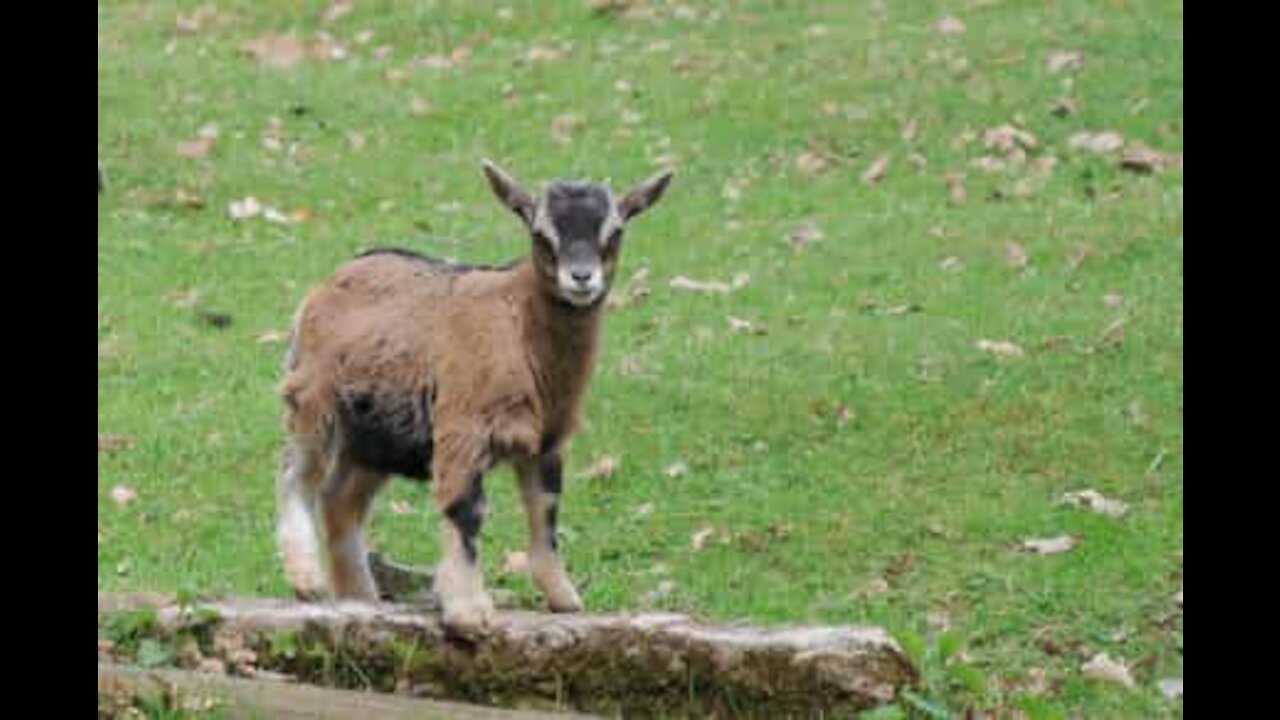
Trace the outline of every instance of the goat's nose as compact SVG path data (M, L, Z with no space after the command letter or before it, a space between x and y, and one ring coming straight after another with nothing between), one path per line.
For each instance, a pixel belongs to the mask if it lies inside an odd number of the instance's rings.
M584 286L590 283L594 274L591 270L572 270L571 275L572 279L578 284Z

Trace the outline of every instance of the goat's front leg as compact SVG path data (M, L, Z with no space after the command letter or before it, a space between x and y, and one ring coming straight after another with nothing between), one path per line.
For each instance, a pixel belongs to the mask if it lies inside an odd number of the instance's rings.
M544 595L552 613L580 613L585 606L567 573L559 552L558 529L560 502L563 491L563 462L559 453L551 453L532 462L520 464L517 469L520 477L522 495L530 529L530 546L529 550L530 568L535 583Z
M447 451L438 458L436 477L437 501L444 515L442 544L443 558L435 580L435 588L442 602L444 626L463 637L473 637L485 634L492 625L496 613L493 600L486 590L480 562L479 538L488 510L484 487L483 465L478 462L459 463L455 454Z

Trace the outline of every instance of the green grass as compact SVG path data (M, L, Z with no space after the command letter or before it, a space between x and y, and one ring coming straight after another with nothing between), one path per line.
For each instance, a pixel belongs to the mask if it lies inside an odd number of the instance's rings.
M665 579L678 588L661 605L714 618L780 623L879 623L900 636L931 636L943 615L991 686L982 694L932 688L951 707L1024 707L1035 717L1146 717L1182 714L1154 689L1159 678L1183 675L1182 622L1172 600L1183 577L1184 195L1181 171L1143 177L1067 147L1076 132L1114 130L1166 152L1183 152L1183 14L1181 2L1101 0L879 3L755 0L690 3L692 18L659 1L652 20L594 15L583 2L369 1L329 27L320 23L326 2L224 0L195 35L175 30L201 2L98 3L98 156L111 181L98 203L98 432L135 441L98 459L98 590L193 588L203 593L286 594L273 549L273 482L282 435L276 388L283 349L256 339L286 326L302 294L360 248L390 243L478 262L513 258L527 249L519 227L487 194L477 163L493 156L530 182L586 175L629 186L673 158L682 173L670 198L631 233L623 275L651 267L654 296L611 317L586 429L570 453L575 473L607 454L624 463L612 480L571 482L566 509L567 553L593 610L633 609ZM1028 197L1010 193L1018 176L985 175L970 164L988 151L957 137L1018 121L1060 164ZM436 557L436 521L424 490L405 484L386 494L373 533L380 549L423 565ZM263 69L239 52L243 42L273 31L311 38L322 28L352 48L348 61ZM495 477L496 514L485 535L490 578L531 595L527 582L497 579L503 555L524 543L513 482ZM1135 691L1084 681L1079 665L1102 650L1135 664ZM1055 505L1062 493L1090 487L1131 503L1130 516L1118 521ZM315 217L298 225L230 221L227 205L246 197ZM750 272L750 286L726 298L669 291L674 276L725 281ZM1076 552L1046 559L1012 551L1021 540L1064 534L1082 539ZM212 122L221 138L206 160L180 158L175 146ZM397 81L387 71L466 46L472 55L451 71L419 67ZM1082 50L1083 69L1052 75L1044 58L1053 50ZM1001 361L974 348L979 339L1017 341L1025 358ZM797 254L786 237L811 220L826 239ZM1017 689L1039 667L1054 681L1047 697L1031 699ZM552 141L552 121L569 113L583 120L570 145ZM810 177L795 162L807 150L829 157L830 170ZM868 187L860 176L882 154L893 159L884 183ZM946 175L967 173L968 203L950 204ZM282 122L285 149L273 153L260 142L273 116ZM950 12L967 22L964 36L943 37L932 26ZM551 63L517 64L536 44L565 52ZM204 200L202 211L157 202L181 189ZM1029 250L1030 267L1016 271L1004 258L1010 241ZM765 338L731 333L729 315L763 325ZM229 313L235 323L221 331L199 321L199 310ZM1049 109L1064 95L1081 102L1077 115L1059 119ZM117 485L136 489L138 501L121 510L110 498ZM691 536L706 527L718 531L704 552L691 553ZM393 499L414 504L409 517L386 511ZM887 594L859 593L877 578L890 581ZM682 460L689 475L669 479L663 470ZM410 112L414 97L431 102L431 115ZM914 143L901 137L907 119L920 128ZM744 188L736 201L724 192L737 179ZM195 309L174 301L197 289Z

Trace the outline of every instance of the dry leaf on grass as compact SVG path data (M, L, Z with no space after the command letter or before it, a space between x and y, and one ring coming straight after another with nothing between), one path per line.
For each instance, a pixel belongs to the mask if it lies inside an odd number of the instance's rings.
M1018 270L1023 270L1027 268L1030 262L1030 256L1025 246L1015 242L1011 242L1006 245L1005 257L1006 263L1012 268Z
M621 462L618 458L611 456L604 456L599 459L587 470L580 477L586 480L608 480L613 478L617 473L621 466Z
M968 199L967 178L963 173L955 172L951 172L946 174L946 183L948 188L949 200L953 206L962 206L967 204Z
M919 121L915 118L910 118L904 123L901 134L902 141L909 143L913 143L919 138Z
M264 208L260 202L255 198L249 197L239 201L232 202L229 208L229 215L233 220L241 222L258 218L262 215Z
M971 166L978 171L989 174L998 174L1006 172L1009 167L1008 162L1004 159L992 156L986 156L974 159L971 163Z
M987 149L1007 156L1017 151L1032 152L1038 150L1040 144L1038 138L1028 131L1013 124L1008 124L985 131L983 138L984 144Z
M632 355L628 355L623 357L619 364L619 371L622 376L628 378L637 378L644 374L644 366L637 356Z
M1082 673L1088 679L1117 684L1131 689L1136 686L1129 668L1125 665L1113 659L1105 652L1094 657L1082 667Z
M748 320L730 316L728 319L731 331L740 334L744 334L758 336L764 336L768 334L766 329Z
M217 9L209 4L200 8L190 15L179 15L176 20L175 27L180 34L193 35L203 30L207 24L216 19L217 15Z
M795 164L797 169L804 175L810 177L815 177L823 174L830 169L831 163L827 157L813 151L806 151L798 157Z
M667 580L661 582L655 590L646 594L639 599L639 603L642 608L652 608L661 604L675 595L678 590L678 585L673 581Z
M1046 59L1047 69L1052 73L1056 74L1064 72L1077 72L1083 69L1085 62L1085 56L1083 52L1071 50L1057 50L1049 53Z
M122 509L132 504L138 500L138 495L136 491L126 486L116 486L111 493L111 499L116 506Z
M1054 102L1050 109L1051 113L1057 117L1062 118L1070 117L1079 113L1081 108L1079 102L1072 98L1062 98Z
M245 42L241 47L242 51L265 67L282 70L295 68L300 65L308 58L309 50L307 44L294 36L276 35L267 35Z
M207 157L215 147L220 134L217 125L207 125L199 131L196 138L178 143L177 153L182 157L193 160L201 160Z
M630 279L626 290L612 295L607 302L607 306L610 311L619 311L641 303L648 299L652 295L651 283L652 271L646 267L637 271Z
M1139 142L1128 147L1121 159L1120 163L1121 169L1140 174L1152 174L1169 170L1182 170L1184 162L1182 157L1159 152Z
M325 24L332 24L340 20L350 14L355 8L355 4L353 0L337 0L322 14L322 22Z
M876 160L868 170L862 175L862 182L867 185L877 185L883 182L886 178L888 174L890 163L890 156L882 156Z
M416 96L410 100L410 113L415 117L424 117L430 115L434 112L434 106L430 101Z
M938 34L945 36L957 36L965 34L967 30L966 24L961 20L953 16L949 16L942 19L935 24L934 29Z
M733 283L713 282L700 281L681 276L674 279L669 284L671 289L678 291L689 292L701 294L728 294L746 287L750 282L750 276L744 274L738 276Z
M562 50L552 47L541 45L534 45L522 58L525 63L532 65L556 62L564 59L566 54Z
M572 144L576 136L585 123L581 117L574 115L562 115L557 117L553 120L551 132L552 139L558 144L567 145Z
M1115 153L1124 148L1126 139L1120 134L1113 131L1106 131L1097 133L1087 132L1077 133L1070 138L1069 147L1074 150L1087 153L1103 155Z
M715 528L704 528L696 533L692 539L691 546L693 553L699 553L703 552L714 537L716 533Z
M206 325L218 330L225 330L231 327L234 323L234 317L230 314L213 311L200 311L198 315L199 320Z
M132 449L136 444L134 438L119 436L110 436L98 435L98 452L109 454Z
M1034 539L1023 542L1020 547L1021 552L1042 555L1056 555L1068 553L1075 549L1077 545L1076 538L1069 536L1062 536L1057 538L1047 539Z
M1026 353L1022 347L1012 342L1004 341L980 340L976 345L977 349L983 352L989 353L1002 358L1012 359L1025 357Z
M1129 506L1124 502L1109 498L1095 490L1085 490L1083 491L1067 493L1061 500L1063 504L1115 518L1122 518L1129 512Z
M885 578L875 578L864 585L857 593L859 597L868 599L878 597L890 593L892 589L890 584Z
M790 234L788 240L792 249L797 252L802 252L808 249L815 244L821 242L825 239L825 232L815 223L811 221L805 223Z

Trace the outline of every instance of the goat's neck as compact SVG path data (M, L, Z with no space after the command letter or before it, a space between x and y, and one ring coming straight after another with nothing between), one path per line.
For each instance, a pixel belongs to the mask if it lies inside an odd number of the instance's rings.
M539 390L545 407L553 414L571 416L576 414L593 374L599 348L602 323L603 306L589 309L572 308L538 286L537 270L529 263L524 269L524 279L534 291L528 293L525 313L525 332L530 352L530 362L538 379Z

